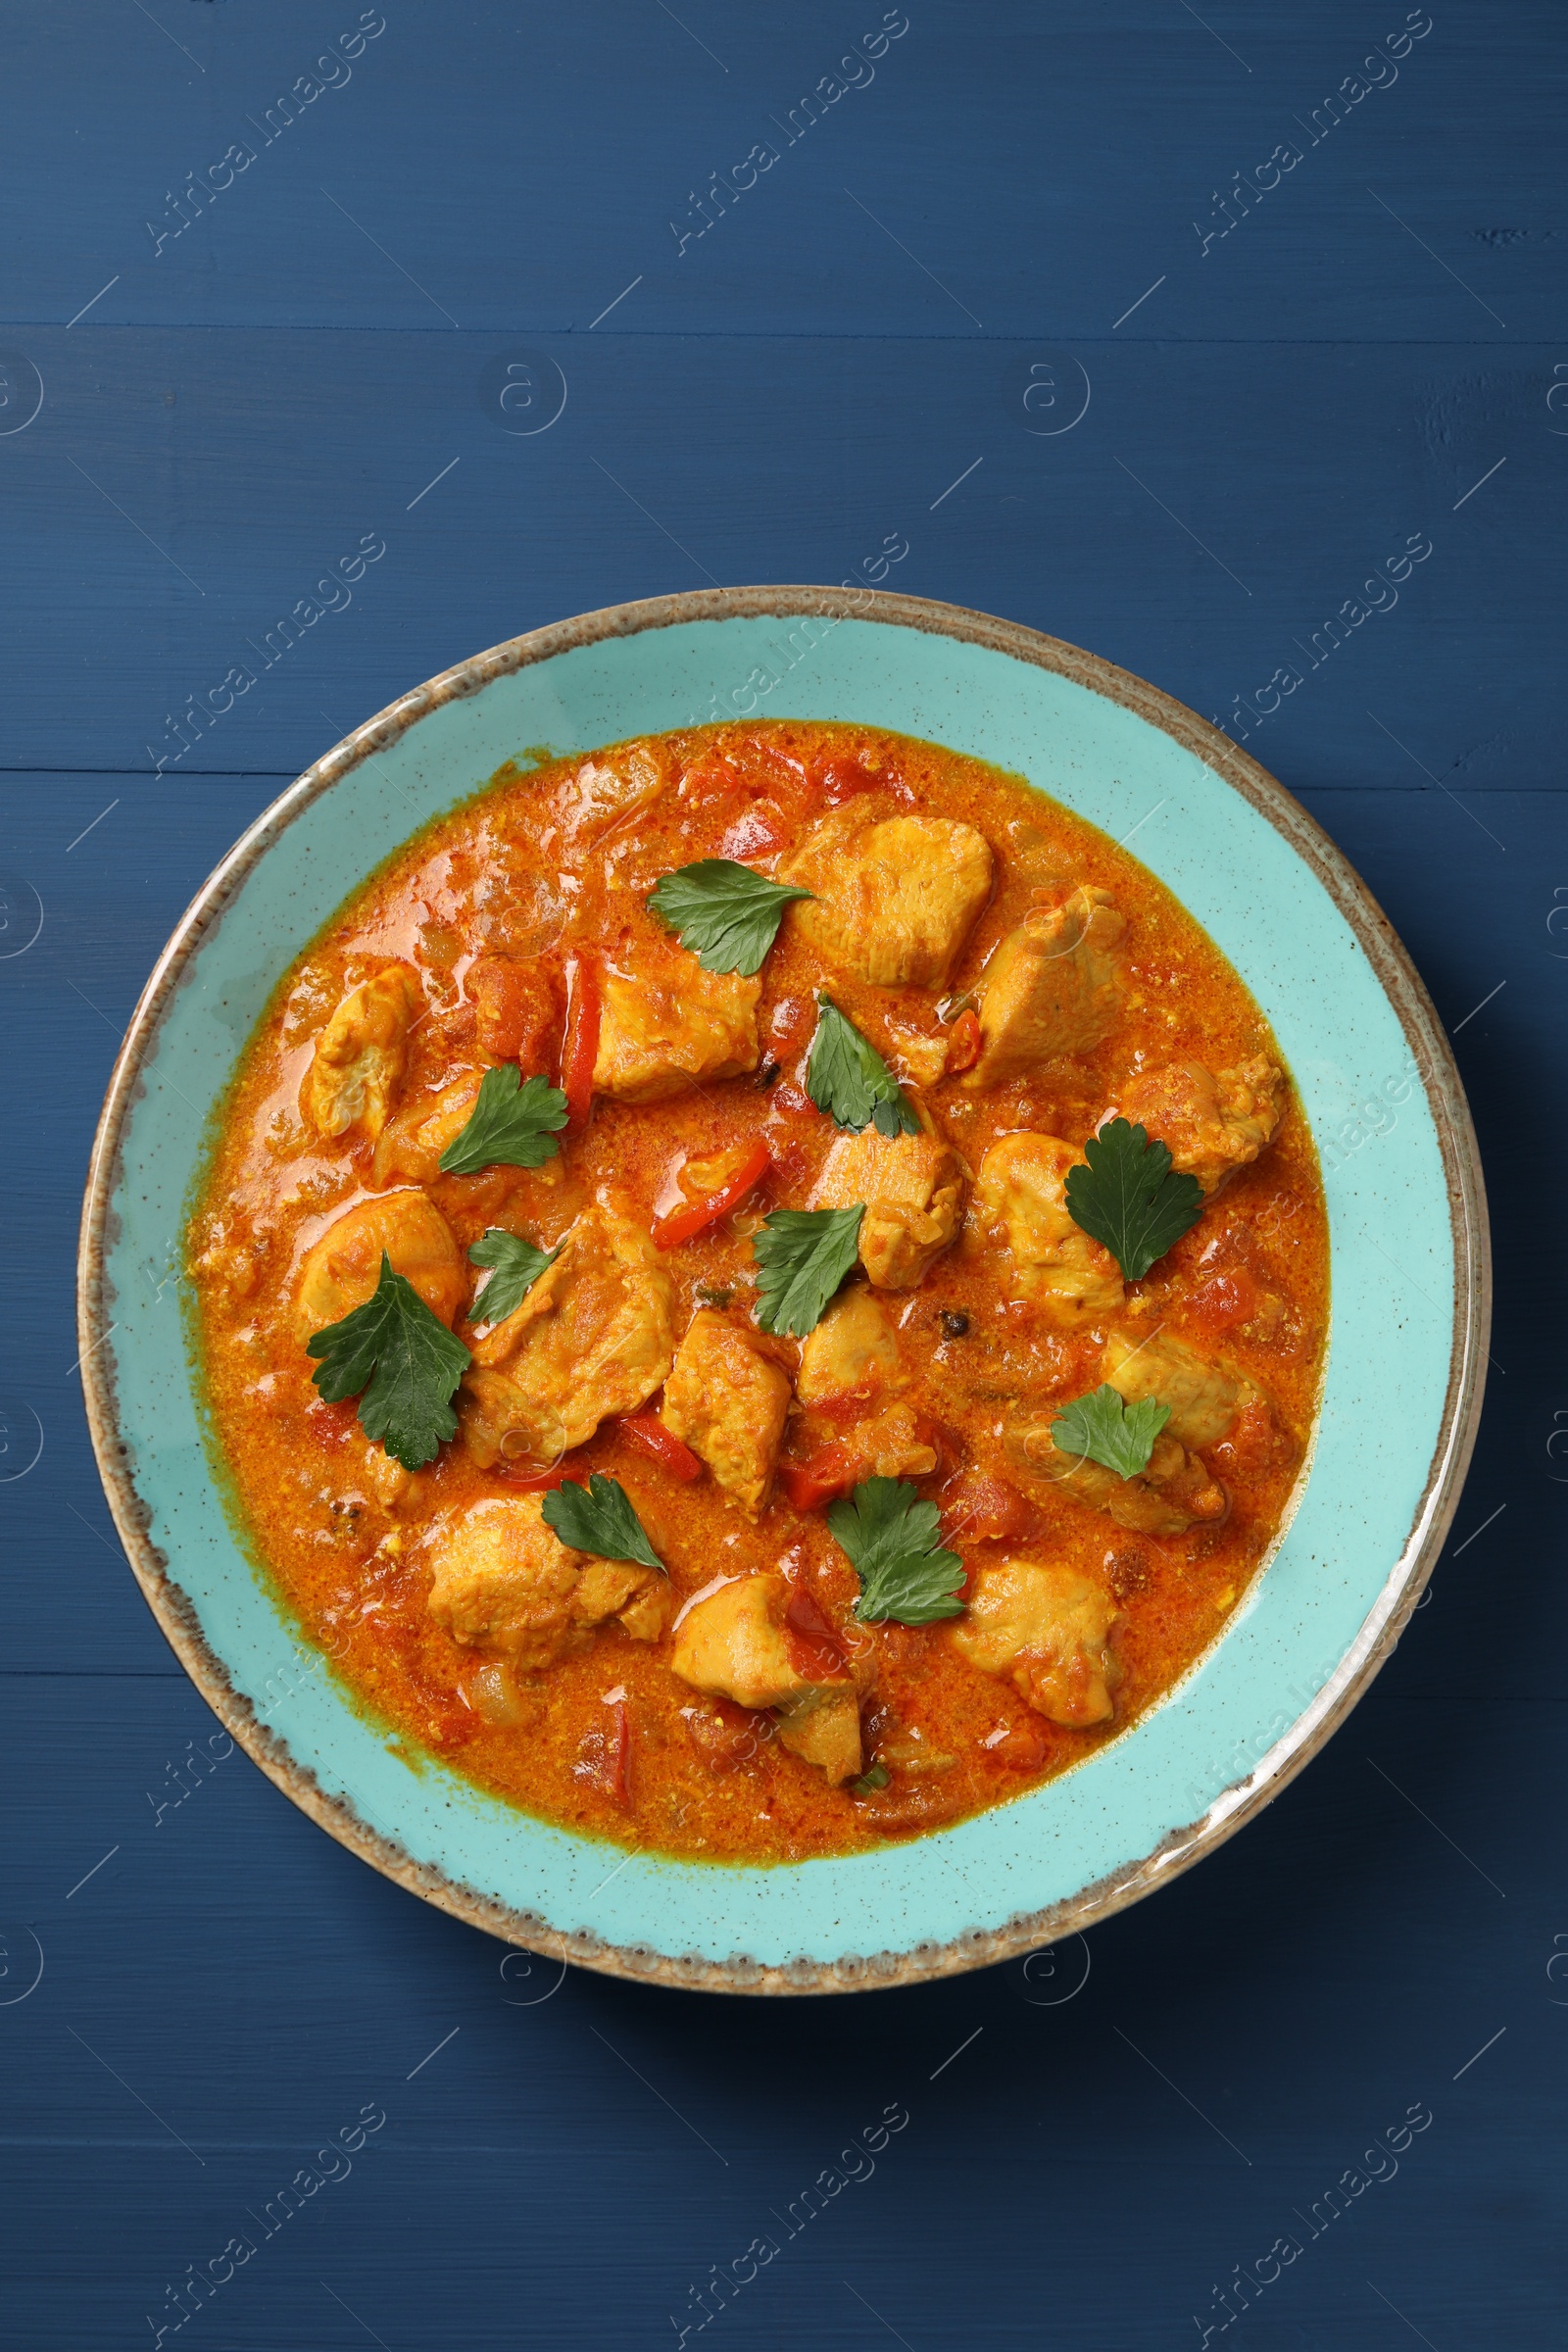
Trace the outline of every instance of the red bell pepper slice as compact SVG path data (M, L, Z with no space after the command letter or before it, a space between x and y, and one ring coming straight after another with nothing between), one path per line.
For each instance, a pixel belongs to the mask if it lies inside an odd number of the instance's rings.
M946 1074L953 1075L972 1069L979 1059L982 1048L982 1034L978 1017L973 1008L965 1008L953 1023L950 1031L945 1068Z
M657 1248L666 1251L690 1240L735 1209L767 1172L771 1161L766 1142L759 1138L719 1191L702 1196L655 1221L652 1237Z
M622 1417L618 1424L619 1432L638 1448L683 1483L690 1483L701 1475L704 1466L700 1457L664 1426L657 1414L650 1411Z
M566 1098L568 1137L580 1132L587 1122L592 1104L594 1065L597 1060L602 1009L602 993L598 971L590 958L582 955L573 958L568 969L568 1004L562 1059L561 1086Z

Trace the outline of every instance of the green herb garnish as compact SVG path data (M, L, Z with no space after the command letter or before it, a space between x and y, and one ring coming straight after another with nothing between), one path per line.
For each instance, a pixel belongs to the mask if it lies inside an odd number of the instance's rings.
M859 1203L849 1207L815 1210L774 1210L752 1239L753 1253L759 1269L756 1320L763 1331L802 1336L813 1329L855 1261L864 1206Z
M474 1300L468 1318L472 1322L498 1323L513 1313L542 1273L554 1262L561 1246L549 1252L502 1228L490 1228L468 1248L467 1256L471 1264L494 1270Z
M862 1775L849 1784L852 1793L858 1795L867 1795L877 1792L888 1785L891 1777L888 1767L880 1762L876 1762Z
M1203 1207L1203 1191L1196 1176L1172 1173L1171 1153L1163 1143L1151 1140L1145 1128L1118 1116L1085 1143L1087 1164L1069 1168L1065 1183L1065 1202L1073 1220L1113 1254L1126 1280L1137 1281L1198 1221Z
M367 1436L412 1472L434 1458L442 1442L456 1435L457 1417L450 1399L471 1359L468 1349L449 1331L404 1276L395 1273L384 1250L376 1290L368 1301L308 1339L307 1353L321 1360L313 1380L324 1401L335 1402L359 1396L358 1419Z
M871 1123L884 1138L919 1133L919 1121L909 1102L881 1055L825 995L818 997L819 1020L808 1057L806 1084L810 1100L842 1128L858 1133Z
M1155 1442L1170 1418L1170 1408L1148 1396L1129 1406L1113 1387L1104 1384L1064 1406L1052 1424L1051 1433L1056 1450L1068 1456L1085 1457L1112 1471L1126 1481L1146 1470Z
M744 864L725 858L707 858L690 863L662 877L647 900L648 907L665 927L677 933L683 946L697 953L703 968L711 972L755 975L772 945L786 905L814 895L803 888L775 883Z
M862 1588L853 1613L864 1622L890 1620L909 1625L921 1625L961 1614L963 1605L956 1595L965 1574L962 1560L937 1544L939 1514L936 1502L921 1498L906 1481L874 1476L856 1487L852 1495L829 1506L828 1527L855 1567Z
M507 1063L485 1071L473 1111L463 1129L442 1153L438 1165L445 1174L471 1175L493 1165L540 1166L559 1152L556 1133L567 1123L566 1096L539 1075L522 1081L515 1064Z
M590 1472L586 1489L578 1482L567 1482L542 1497L542 1515L564 1544L603 1559L633 1562L665 1572L620 1481L598 1472Z

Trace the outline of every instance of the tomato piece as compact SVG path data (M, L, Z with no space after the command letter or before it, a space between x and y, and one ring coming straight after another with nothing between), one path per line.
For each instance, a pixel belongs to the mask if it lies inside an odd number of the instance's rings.
M515 1060L524 1076L542 1071L553 1057L548 1051L560 1032L561 1006L554 974L544 963L525 964L505 956L482 956L468 970L465 985L473 1011L476 1042L487 1058L497 1064Z
M891 771L872 771L852 756L828 756L815 770L815 779L824 805L830 808L838 808L851 799L866 792L879 792L890 796L906 806L914 806L914 797L907 786Z
M816 1680L842 1678L849 1661L838 1631L807 1586L793 1585L785 1612L784 1621L797 1669Z
M773 1007L768 1024L768 1041L776 1059L785 1060L802 1051L815 1030L820 1016L816 1000L810 996L784 996Z
M1275 1426L1268 1406L1261 1398L1254 1397L1242 1407L1227 1437L1205 1449L1205 1457L1223 1477L1243 1481L1259 1478L1272 1464L1278 1451Z
M788 1081L775 1086L772 1090L769 1099L773 1106L788 1116L820 1119L825 1115L803 1090Z
M703 1705L680 1710L691 1741L710 1773L727 1776L758 1756L765 1734L760 1717L716 1694L708 1698Z
M590 958L581 955L572 959L568 968L568 1002L561 1069L561 1087L566 1098L568 1137L579 1132L587 1123L592 1104L594 1065L597 1060L603 995L597 968Z
M617 1425L620 1432L630 1443L683 1483L689 1483L701 1476L704 1465L700 1457L663 1425L657 1413L646 1411L622 1417Z
M770 1154L765 1141L759 1137L718 1191L705 1195L658 1219L653 1226L653 1239L657 1248L666 1250L677 1247L710 1227L735 1208L766 1174L770 1164Z
M950 1030L945 1071L950 1075L961 1073L974 1067L980 1056L982 1046L982 1035L978 1016L972 1008L965 1008L953 1023Z
M717 856L745 862L750 858L771 855L783 849L793 837L796 828L784 811L766 801L757 801L729 827L718 845Z
M1253 1319L1262 1305L1263 1292L1246 1265L1237 1265L1215 1274L1190 1295L1186 1302L1187 1316L1205 1330L1216 1334Z
M1032 1534L1039 1514L1007 1482L982 1471L972 1470L961 1475L942 1497L942 1523L944 1542L956 1547L964 1542L1016 1541Z
M777 1475L791 1507L804 1515L846 1493L857 1483L860 1464L843 1447L831 1445L821 1448L803 1462L780 1462Z
M982 1742L982 1747L1000 1764L1013 1771L1034 1772L1042 1769L1050 1759L1054 1745L1050 1733L1038 1717L1031 1715L1020 1721L1007 1726L1001 1738Z

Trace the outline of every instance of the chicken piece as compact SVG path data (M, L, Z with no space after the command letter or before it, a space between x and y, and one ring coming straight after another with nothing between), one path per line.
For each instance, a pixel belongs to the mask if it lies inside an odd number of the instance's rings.
M913 1478L927 1476L937 1468L937 1449L922 1434L913 1406L903 1402L856 1425L847 1435L845 1444L859 1465L858 1477Z
M614 1617L634 1639L651 1642L662 1635L669 1613L668 1580L643 1564L601 1560L564 1544L543 1518L541 1495L485 1498L433 1534L428 1551L435 1578L427 1601L430 1613L456 1642L499 1654L520 1671L538 1670L588 1644L598 1627Z
M358 1126L373 1144L380 1137L404 1069L409 1027L422 1000L416 977L407 965L393 962L342 1000L321 1030L300 1094L304 1119L322 1137L338 1138Z
M1004 1443L1010 1461L1027 1482L1065 1491L1090 1507L1104 1511L1117 1524L1146 1535L1167 1537L1182 1534L1200 1522L1212 1523L1225 1517L1229 1504L1224 1489L1212 1479L1203 1464L1166 1431L1156 1440L1145 1473L1126 1479L1098 1462L1056 1446L1051 1422L1009 1427Z
M564 1011L558 982L550 967L537 961L525 962L501 954L478 958L466 975L466 994L475 1009L475 1039L479 1052L489 1063L516 1062L524 1075L545 1074L554 1062Z
M828 1306L818 1324L804 1338L795 1393L803 1405L809 1406L891 1391L906 1384L895 1329L880 1301L869 1289L857 1285L842 1292Z
M1004 1240L1011 1257L1013 1285L1020 1296L1038 1300L1055 1323L1070 1328L1104 1321L1121 1309L1125 1288L1114 1257L1073 1221L1066 1206L1065 1181L1068 1170L1081 1161L1081 1153L1057 1138L1032 1132L1005 1136L988 1150L981 1160L973 1207L973 1224L989 1238Z
M880 1289L907 1290L916 1287L935 1258L950 1246L957 1231L962 1203L963 1172L957 1155L949 1143L931 1130L889 1139L869 1126L859 1134L841 1134L830 1150L812 1197L812 1207L845 1207L863 1202L865 1211L859 1231L858 1256L872 1285Z
M469 1340L474 1363L464 1379L460 1414L466 1445L481 1468L498 1460L542 1471L553 1467L563 1453L585 1443L606 1416L635 1411L656 1392L669 1372L673 1355L671 1280L666 1266L624 1198L614 1196L585 1207L567 1231L559 1252L510 1316Z
M1284 1077L1279 1067L1265 1057L1255 1056L1216 1073L1198 1060L1178 1062L1142 1073L1128 1083L1119 1105L1122 1115L1167 1146L1176 1171L1196 1175L1206 1196L1214 1196L1239 1169L1253 1162L1274 1138L1283 1112Z
M639 956L634 968L604 970L601 1023L593 1079L594 1090L625 1103L642 1104L672 1098L698 1085L756 1071L760 1055L756 1015L761 985L760 978L704 971L695 955L673 948Z
M389 1515L395 1515L400 1507L416 1499L427 1487L427 1482L405 1467L378 1443L368 1441L365 1446L361 1473L384 1511Z
M992 889L994 864L990 846L973 827L953 819L903 814L874 823L863 804L853 800L821 819L780 877L814 894L789 909L798 933L837 965L875 985L942 987Z
M1054 1722L1082 1730L1110 1719L1114 1712L1113 1691L1122 1675L1110 1642L1119 1617L1112 1601L1093 1580L1068 1567L1008 1558L972 1572L965 1617L954 1622L949 1637L964 1659L986 1673L1008 1676L1031 1706Z
M302 1344L368 1301L377 1287L383 1254L448 1327L467 1296L468 1282L458 1247L443 1217L422 1192L410 1189L363 1200L336 1218L303 1259L295 1315L295 1330Z
M434 1096L422 1096L403 1104L385 1127L376 1144L371 1162L372 1181L379 1186L395 1176L425 1185L438 1177L440 1156L466 1126L475 1106L480 1083L479 1074L469 1072Z
M791 1396L789 1379L782 1366L754 1346L745 1329L722 1312L708 1307L697 1312L680 1344L665 1386L662 1416L664 1426L703 1458L718 1485L756 1515L769 1499Z
M1122 996L1111 956L1127 926L1106 890L1080 886L1058 907L1035 909L1002 941L987 970L980 1011L981 1057L961 1082L970 1092L1003 1086L1046 1060L1088 1052L1107 1038L1119 1015Z
M1159 1332L1138 1345L1123 1333L1111 1334L1105 1348L1102 1377L1130 1404L1149 1398L1171 1409L1164 1433L1188 1448L1203 1448L1227 1437L1244 1405L1259 1397L1259 1391L1245 1376L1229 1374L1175 1337Z
M858 1692L850 1685L819 1694L814 1692L778 1708L779 1744L822 1771L829 1785L835 1787L859 1776L864 1765Z
M784 1576L769 1572L737 1579L689 1606L675 1630L671 1668L676 1675L704 1693L728 1697L749 1708L778 1710L780 1743L821 1769L834 1787L861 1771L861 1744L857 1689L848 1675L824 1681L806 1674L793 1661L785 1621L792 1589Z

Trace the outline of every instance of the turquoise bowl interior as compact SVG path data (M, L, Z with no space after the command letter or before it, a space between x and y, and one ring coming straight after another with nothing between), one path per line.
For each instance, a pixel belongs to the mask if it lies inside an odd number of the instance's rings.
M216 1710L274 1779L329 1831L412 1888L517 1944L627 1975L718 1989L803 1991L907 1982L1039 1947L1144 1893L1224 1838L1283 1785L1355 1701L1412 1608L1452 1515L1478 1410L1489 1300L1485 1206L1463 1094L1425 992L1355 876L1289 796L1222 736L1148 686L1056 641L957 610L858 590L730 590L617 609L514 641L422 687L318 762L245 837L186 916L150 982L111 1086L89 1184L81 1265L82 1346L99 1465L130 1558L171 1641ZM274 982L370 867L526 745L586 750L640 733L750 714L844 719L903 730L1012 769L1134 849L1203 924L1253 992L1288 1057L1323 1156L1332 1237L1332 1323L1321 1422L1286 1533L1221 1635L1165 1700L1074 1771L975 1820L866 1854L760 1868L679 1863L567 1834L484 1794L434 1759L414 1773L291 1625L230 1528L209 1459L172 1273L207 1123Z

